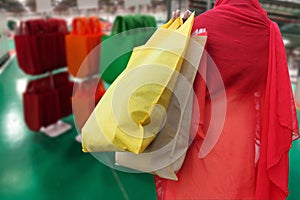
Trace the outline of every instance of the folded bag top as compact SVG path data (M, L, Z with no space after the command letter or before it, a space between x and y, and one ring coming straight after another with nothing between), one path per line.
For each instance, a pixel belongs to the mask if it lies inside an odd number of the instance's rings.
M80 35L93 34L97 34L102 33L102 29L101 24L99 20L96 16L92 16L88 18L84 17L80 17L76 18L72 21L72 26L73 28L71 34Z

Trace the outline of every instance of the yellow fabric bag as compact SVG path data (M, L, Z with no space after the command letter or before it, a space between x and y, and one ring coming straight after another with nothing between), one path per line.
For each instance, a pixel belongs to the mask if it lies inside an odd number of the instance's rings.
M130 152L115 152L115 161L118 165L144 172L152 173L164 178L174 180L178 180L176 174L179 170L184 162L185 156L191 141L194 139L194 134L193 130L197 130L199 118L192 122L192 112L199 112L201 111L193 108L194 98L193 85L197 72L200 72L205 78L206 66L206 54L204 50L207 38L206 33L199 36L192 36L181 68L180 75L177 80L167 111L167 120L162 129L153 142L147 147L143 153L137 155ZM201 84L205 85L204 78ZM195 102L199 102L200 99L196 99Z
M184 24L180 18L169 22L158 29L144 45L134 49L126 68L113 83L106 92L98 104L82 129L82 144L84 152L119 151L130 151L137 154L143 152L148 145L153 141L163 125L167 108L176 82L176 78L181 67L182 63L189 41L194 18L193 13Z

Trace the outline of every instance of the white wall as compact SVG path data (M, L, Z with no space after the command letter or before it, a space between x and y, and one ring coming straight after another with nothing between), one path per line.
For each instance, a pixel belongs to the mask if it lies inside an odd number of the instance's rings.
M5 54L8 52L8 44L7 31L6 20L0 20L0 58ZM0 19L6 19L5 13L4 11L0 11Z

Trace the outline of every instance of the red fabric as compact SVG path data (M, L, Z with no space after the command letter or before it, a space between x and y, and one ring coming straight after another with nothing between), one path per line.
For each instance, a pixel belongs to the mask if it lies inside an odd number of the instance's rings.
M264 107L263 124L261 138L261 157L259 161L258 168L256 190L256 199L271 199L277 200L286 199L288 192L288 152L291 146L292 139L295 139L299 137L298 125L292 91L291 90L285 51L279 29L276 23L270 22L270 40L268 74L266 89L266 94Z
M65 35L68 33L66 23L64 20L56 19L50 19L46 20L42 19L35 19L33 20L29 20L25 22L21 22L20 30L20 34L14 37L15 42L17 57L18 62L21 69L26 73L32 75L36 75L40 74L60 68L66 66L65 39Z
M73 87L74 83L69 81L69 76L68 72L61 72L63 73L56 74L53 76L54 86L58 93L59 98L60 112L60 118L63 117L65 117L71 114L72 112L72 108L71 99L73 92Z
M83 82L75 84L72 98L72 102L74 118L77 129L81 131L82 128L94 109L97 104L100 100L106 91L102 80L98 78L94 78L92 79L88 79Z
M68 116L72 113L72 109L71 98L73 90L73 82L69 82L69 75L67 72L64 72L53 75L52 77L47 77L29 81L23 96L24 118L28 128L34 131L38 131L43 125L45 127L55 123L62 117Z
M178 174L179 182L159 178L155 177L158 200L173 199L223 199L241 199L274 200L286 199L288 192L288 152L291 146L293 133L295 139L299 137L298 124L288 71L284 47L278 27L266 17L266 13L260 6L258 0L217 0L215 8L197 17L192 31L205 27L208 33L207 48L208 55L206 80L211 89L206 92L205 105L205 115L203 127L199 124L198 135L188 150L184 164ZM206 157L199 158L199 152L208 127L216 125L218 121L211 119L211 113L212 99L216 99L216 103L226 101L227 108L225 122L219 140ZM212 70L215 63L223 79L227 99L220 99L221 87L217 82L216 77ZM202 99L204 94L201 90L201 78L199 74L194 84L194 89L198 99ZM258 162L256 162L255 144L259 145L260 151Z
M47 126L56 122L60 117L59 95L57 91L51 86L51 82L49 77L39 79L30 81L23 95L24 118L28 128L34 131L38 131L42 126Z

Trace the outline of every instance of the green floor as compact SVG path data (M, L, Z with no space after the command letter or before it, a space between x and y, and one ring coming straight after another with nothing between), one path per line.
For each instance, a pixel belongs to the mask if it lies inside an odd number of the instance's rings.
M95 159L89 154L83 154L81 151L81 145L74 140L76 133L74 128L63 135L56 138L50 138L41 133L35 133L28 130L23 120L22 103L22 93L29 77L19 70L15 58L0 75L0 171L0 200L13 199L25 199L40 200L47 199L51 200L64 199L70 199L74 200L79 199L107 199L120 200L124 199L141 200L148 200L156 199L153 177L147 174L132 174L115 171L103 165ZM290 192L289 200L300 200L300 140L295 142L290 155ZM63 119L74 127L73 118L70 117Z
M25 124L23 119L22 102L22 93L29 77L19 70L15 58L0 75L0 160L0 200L13 199L28 199L37 200L50 199L48 200L69 199L75 200L78 199L112 199L120 200L124 199L143 200L151 200L156 199L153 175L146 174L133 174L125 173L113 170L103 165L89 154L85 154L81 152L81 145L75 141L76 132L74 128L63 135L56 138L50 138L39 132L37 133L29 131ZM73 119L71 115L70 117L63 119L74 127Z

